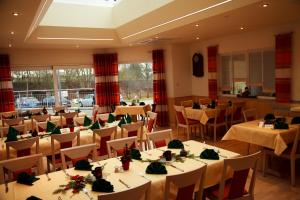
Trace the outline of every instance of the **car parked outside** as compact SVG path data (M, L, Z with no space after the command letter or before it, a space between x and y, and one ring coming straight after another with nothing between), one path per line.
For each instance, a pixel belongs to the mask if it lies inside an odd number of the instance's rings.
M94 94L87 94L84 98L80 98L79 101L79 105L82 107L90 107L94 105L95 103Z
M55 97L53 96L47 96L49 97L45 97L42 101L42 104L45 106L54 106L55 104ZM70 105L70 101L64 97L62 97L61 100L62 105L66 105L68 106Z
M40 103L37 98L33 97L22 97L17 99L17 104L19 108L35 108L39 106L40 104Z

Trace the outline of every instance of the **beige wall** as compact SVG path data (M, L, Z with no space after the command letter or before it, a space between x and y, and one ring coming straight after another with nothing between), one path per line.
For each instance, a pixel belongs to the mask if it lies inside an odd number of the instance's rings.
M204 58L205 74L203 78L198 78L192 77L192 95L199 96L208 96L207 59L207 46L214 45L219 45L219 54L234 52L244 51L263 48L275 48L275 42L274 35L281 33L294 32L293 39L292 81L292 100L296 101L300 101L300 83L297 79L300 73L300 24L290 24L292 25L277 26L249 32L242 33L235 35L226 36L205 41L190 46L190 59L195 52L199 52L203 54Z

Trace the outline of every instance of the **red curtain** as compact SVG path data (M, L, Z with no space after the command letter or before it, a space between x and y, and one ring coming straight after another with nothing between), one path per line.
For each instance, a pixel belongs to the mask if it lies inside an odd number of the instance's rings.
M95 84L95 99L96 103L99 107L98 112L101 113L113 112L114 106L119 105L120 101L119 85L118 80L118 61L117 54L116 53L112 54L94 54L94 62Z
M277 102L290 102L291 98L291 75L292 53L292 33L288 33L286 34L280 34L275 36L275 50L276 48L275 57L275 66L276 70L275 77L275 82L276 98Z
M157 124L160 126L167 126L169 123L168 113L167 104L167 95L165 77L165 71L164 54L163 50L153 50L152 52L153 66L153 96L154 102L156 105L156 112L158 113L157 120Z
M208 86L209 98L212 99L217 99L217 94L218 90L217 85L217 60L218 50L218 46L211 46L207 48L208 66Z
M0 55L0 112L14 111L15 110L14 101L13 89L12 85L11 74L10 64L8 55Z

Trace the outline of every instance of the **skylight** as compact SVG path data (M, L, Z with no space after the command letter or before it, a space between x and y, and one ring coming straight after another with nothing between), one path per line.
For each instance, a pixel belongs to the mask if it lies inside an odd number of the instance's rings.
M61 3L83 5L96 6L109 7L113 7L122 1L123 0L54 0L54 3Z

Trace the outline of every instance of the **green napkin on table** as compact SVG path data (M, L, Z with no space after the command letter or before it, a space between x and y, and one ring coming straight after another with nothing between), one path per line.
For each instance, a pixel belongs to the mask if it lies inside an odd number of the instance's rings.
M93 182L92 187L92 191L101 192L114 192L114 187L109 181L105 181L107 180L100 178L102 179L97 179L97 180Z
M5 142L13 141L17 141L17 139L18 141L17 136L19 133L16 129L10 126L8 130L7 138Z
M182 142L180 140L174 139L175 140L171 140L168 144L168 148L171 149L180 149L184 148L184 146Z
M128 124L132 123L132 119L130 115L128 113L125 117L125 119Z
M92 124L92 120L86 116L84 118L84 122L83 126L90 126Z
M118 124L119 128L120 127L124 124L126 124L125 117L124 118L123 116Z
M200 109L200 104L196 102L193 102L192 108L195 109Z
M130 154L131 154L131 158L137 160L141 160L141 155L139 150L137 149L133 149L135 148L131 149Z
M94 124L89 128L92 130L96 129L100 129L100 126L98 121L94 122Z
M291 122L291 124L300 124L300 117L294 117Z
M163 166L160 162L156 162L156 161L151 163L147 166L146 171L146 173L149 174L167 174L167 171L164 165Z
M55 129L56 125L53 123L49 121L47 121L46 130L46 132L51 132Z
M26 199L27 200L43 200L35 196L31 196Z
M60 127L55 127L51 133L52 134L61 134Z
M274 124L274 129L289 129L289 128L288 124L282 121L276 121Z
M32 183L40 179L25 172L23 172L19 174L17 178L17 183L28 185L30 185L30 186L34 184Z
M93 165L92 165L86 160L80 160L76 162L75 166L75 170L81 170L90 171Z
M217 152L213 149L205 149L205 150L201 152L200 157L200 158L204 159L215 160L219 160L219 156Z
M108 123L112 123L113 122L117 119L115 117L111 112L108 117Z

